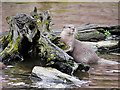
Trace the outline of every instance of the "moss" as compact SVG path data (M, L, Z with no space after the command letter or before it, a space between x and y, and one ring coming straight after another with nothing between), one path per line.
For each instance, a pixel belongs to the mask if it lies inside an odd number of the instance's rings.
M7 49L7 46L0 54L3 55Z
M97 31L96 30L96 34L99 34L101 32Z
M52 57L54 57L54 54L51 54Z
M101 28L99 29L102 31L105 29Z
M43 23L40 21L42 20L38 19L35 21L37 22L37 26L38 26Z
M22 82L24 80L20 79L15 79L13 80L9 80L9 82L15 82L13 83L18 82Z
M120 7L120 5L118 4L114 5L111 5L115 7Z
M52 60L50 59L52 58L48 58L48 61Z

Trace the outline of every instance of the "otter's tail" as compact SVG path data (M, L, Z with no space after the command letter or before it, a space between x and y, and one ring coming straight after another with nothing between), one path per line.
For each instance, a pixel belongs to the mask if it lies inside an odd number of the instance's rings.
M107 60L102 58L101 58L98 60L98 64L105 65L105 64L109 64L113 65L120 64L119 62Z

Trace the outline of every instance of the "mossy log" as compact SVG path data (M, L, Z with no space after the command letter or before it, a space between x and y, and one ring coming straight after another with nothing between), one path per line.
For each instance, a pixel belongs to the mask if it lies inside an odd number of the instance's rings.
M36 57L40 59L42 59L46 62L45 66L50 66L58 69L62 71L71 74L69 73L73 73L73 71L78 69L79 67L79 70L87 70L90 68L87 66L82 65L84 64L78 64L75 62L74 62L73 58L61 49L62 48L67 47L60 43L60 42L56 35L53 32L51 28L51 18L48 10L40 13L37 12L37 8L36 8L30 13L30 17L25 14L19 14L15 16L12 18L8 17L6 18L7 22L8 23L10 28L9 32L4 35L1 36L0 41L0 45L2 49L0 53L0 61L5 62L3 63L7 64L11 61L16 60L24 60L27 58Z
M78 28L79 33L80 32L84 32L95 31L95 29L96 29L101 32L104 33L105 30L107 30L113 35L120 35L120 25L110 25L112 26L104 25L99 25L91 23L87 23L89 24L86 24Z
M78 31L76 35L76 38L80 40L87 41L97 41L104 40L110 35L119 35L120 33L120 25L116 25L106 26L99 25L90 23L86 24L85 24L77 28L77 32Z

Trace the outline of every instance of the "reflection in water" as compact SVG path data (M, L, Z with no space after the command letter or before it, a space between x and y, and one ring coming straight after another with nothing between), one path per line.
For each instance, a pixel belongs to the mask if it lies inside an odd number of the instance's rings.
M36 84L36 82L39 82L39 85L41 84L43 86L40 86L46 88L46 85L43 81L42 83L40 78L32 77L31 76L31 71L34 66L36 66L40 65L41 60L38 59L34 60L36 59L31 59L30 61L28 60L20 62L13 66L14 67L8 66L9 67L3 70L0 70L2 73L3 71L2 76L4 77L0 77L1 78L3 82L2 82L4 87L9 87L13 88L17 87L22 88L28 88L33 87L33 88L37 87L41 87ZM106 66L98 65L94 65L93 67L92 65L90 71L86 72L80 72L82 71L76 72L73 74L81 80L91 81L90 83L89 81L89 86L83 86L81 87L94 88L92 87L99 88L117 88L118 86L118 75L120 72L116 72L119 71L118 65L104 65ZM110 55L106 54L105 57L104 55L100 55L100 57L104 57L103 56L108 59L113 59L117 61L118 56L116 55ZM59 85L58 83L58 86L62 86L61 85L65 87L72 87L72 86L65 84L63 84ZM51 85L55 85L56 86L55 82L51 83ZM49 87L48 85L47 87Z

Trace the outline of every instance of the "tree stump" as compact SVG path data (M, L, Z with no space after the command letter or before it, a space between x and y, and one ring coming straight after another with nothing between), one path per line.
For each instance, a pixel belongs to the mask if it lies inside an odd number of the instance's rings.
M30 14L30 16L28 16L25 14L19 14L15 16L12 18L8 17L6 18L7 22L8 23L10 28L9 32L4 35L1 36L0 41L1 50L0 55L0 61L5 62L3 63L8 64L9 62L17 59L22 60L26 60L26 58L35 57L42 59L46 62L45 66L50 66L59 69L59 70L70 74L72 73L79 68L82 70L83 69L85 69L87 71L89 69L88 66L84 66L83 64L77 64L72 57L65 52L60 48L64 45L62 45L57 37L53 32L51 28L51 18L48 10L40 13L37 12L37 8L35 6L34 12L33 10ZM78 66L80 65L80 67Z

